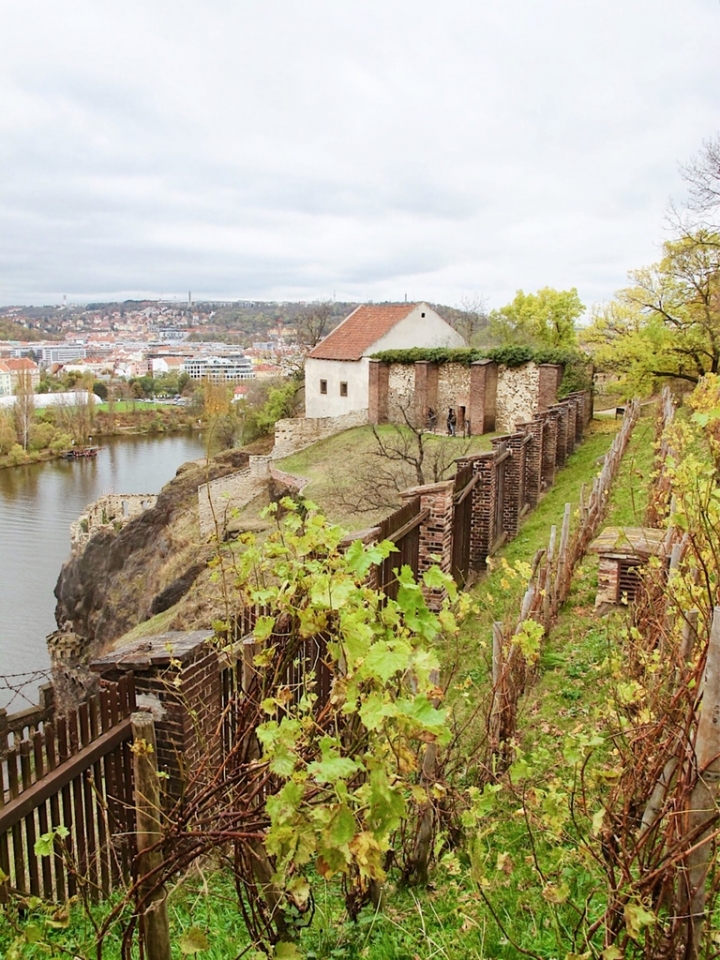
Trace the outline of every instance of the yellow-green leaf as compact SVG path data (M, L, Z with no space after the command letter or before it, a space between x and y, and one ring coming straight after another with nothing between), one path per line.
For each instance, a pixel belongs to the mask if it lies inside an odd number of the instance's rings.
M193 926L180 937L179 944L180 951L184 955L191 955L202 952L209 949L210 944L204 932L198 926Z

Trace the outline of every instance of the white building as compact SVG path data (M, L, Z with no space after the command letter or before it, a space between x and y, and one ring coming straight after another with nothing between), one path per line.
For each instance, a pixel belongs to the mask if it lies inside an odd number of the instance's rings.
M305 405L307 418L339 416L368 408L368 391L369 359L371 355L380 351L418 347L463 347L467 344L457 331L425 303L411 304L391 304L365 305L357 308L308 354L305 365Z
M85 346L64 343L45 346L40 346L35 348L35 352L43 366L45 366L55 363L65 363L71 361L83 359L87 356L87 351Z
M225 357L215 357L186 358L185 362L185 371L192 380L208 380L213 383L228 382L235 382L255 378L251 359L245 356Z

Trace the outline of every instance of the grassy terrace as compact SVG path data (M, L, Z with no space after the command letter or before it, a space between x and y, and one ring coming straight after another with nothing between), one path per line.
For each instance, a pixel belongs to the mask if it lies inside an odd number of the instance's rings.
M389 461L376 457L377 443L370 427L363 426L352 429L321 441L309 448L277 462L279 469L311 480L304 492L305 496L319 505L331 521L351 531L372 525L394 510L392 506L366 512L356 511L341 504L342 494L367 473L367 465L376 463L379 468L388 469ZM492 449L491 441L495 434L469 438L451 438L438 434L425 435L429 461L438 446L447 450L447 461L451 463L454 457L484 452ZM394 426L384 425L377 428L379 436L386 441L398 435ZM408 488L418 483L412 472L406 469L405 474ZM427 482L432 479L426 474Z

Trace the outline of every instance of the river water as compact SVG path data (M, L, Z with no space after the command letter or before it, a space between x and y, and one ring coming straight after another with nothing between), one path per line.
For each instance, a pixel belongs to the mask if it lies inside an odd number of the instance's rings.
M37 679L32 674L50 667L44 638L56 628L54 616L55 602L53 592L62 564L70 554L70 526L91 502L108 493L157 493L174 475L180 464L206 455L202 435L189 434L112 438L103 441L103 448L95 459L45 462L0 470L0 705L15 710L35 701ZM22 694L13 695L13 691L27 683Z

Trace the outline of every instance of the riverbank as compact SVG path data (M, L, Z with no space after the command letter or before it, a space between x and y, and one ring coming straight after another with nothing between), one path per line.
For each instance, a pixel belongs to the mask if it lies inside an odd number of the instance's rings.
M44 410L37 412L34 420L35 436L39 440L45 439L46 443L34 449L32 440L27 450L17 443L6 454L0 454L0 469L62 459L65 452L73 446L82 446L87 444L100 445L102 440L114 437L153 436L199 431L204 425L189 408L166 404L148 404L132 409L130 404L110 410L107 404L97 405L89 417L81 437L72 430L72 424L63 422L63 416L67 417L67 411L56 412Z

